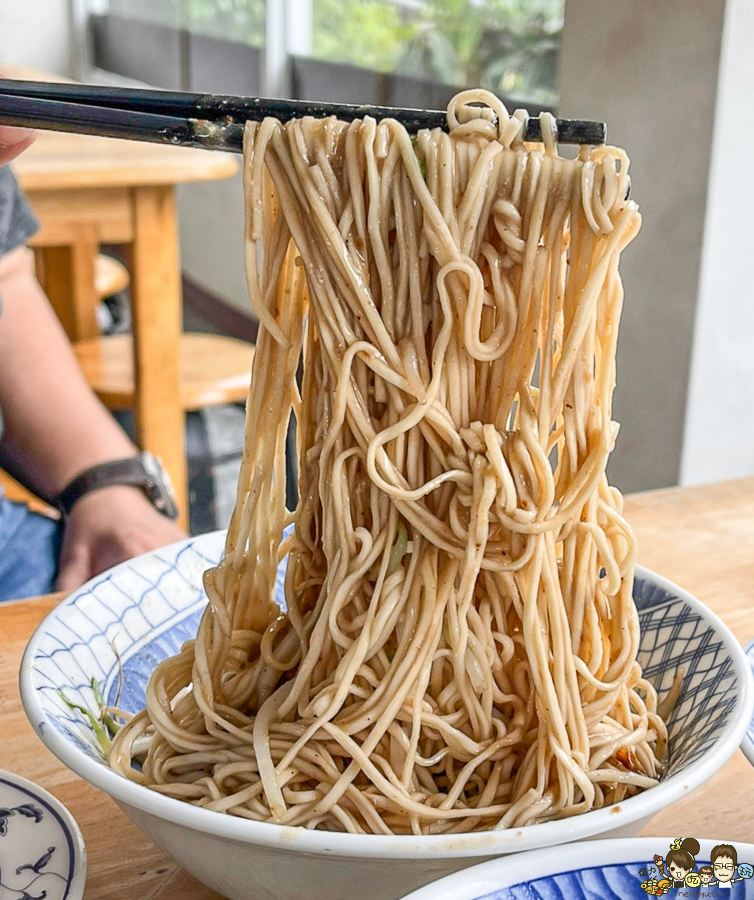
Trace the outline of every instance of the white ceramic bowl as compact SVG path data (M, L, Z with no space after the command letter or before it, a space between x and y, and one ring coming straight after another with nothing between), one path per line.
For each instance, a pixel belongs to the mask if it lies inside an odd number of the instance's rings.
M45 790L28 780L12 773L0 770L0 898L17 900L26 896L48 900L82 900L86 873L86 854L82 836L75 820L65 806Z
M752 765L754 767L754 715L750 722L741 746L742 751ZM751 640L746 646L745 651L750 669L754 674L754 640Z
M21 694L30 722L51 751L77 774L109 794L158 845L198 879L234 900L354 900L393 900L433 880L484 859L580 839L632 834L657 812L709 779L738 748L754 709L754 687L742 648L724 625L703 604L669 582L645 570L638 570L635 593L643 628L640 659L648 678L664 693L681 667L685 671L681 696L670 721L671 748L668 772L661 784L618 805L575 817L518 829L447 836L372 836L332 833L258 823L191 806L148 790L113 773L103 762L99 747L86 719L66 706L59 695L62 688L70 700L96 709L90 681L95 678L108 702L114 700L122 662L124 683L120 705L133 710L141 708L147 679L158 661L176 652L184 641L194 635L205 602L201 573L221 557L224 535L217 533L183 542L120 565L79 589L47 617L30 641L22 663Z
M651 896L647 890L653 878L659 884L663 877L655 861L654 856L665 857L675 838L653 838L596 841L566 845L503 858L472 867L414 892L403 900L550 900L555 897L570 900L593 900L597 898L646 898ZM693 885L679 889L670 887L674 897L722 897L727 894L740 900L754 900L754 856L754 844L721 840L699 840L700 850L696 857L695 873L703 865L709 865L711 851L717 844L732 844L737 852L738 867L733 877L744 879L730 885L735 890L729 891Z

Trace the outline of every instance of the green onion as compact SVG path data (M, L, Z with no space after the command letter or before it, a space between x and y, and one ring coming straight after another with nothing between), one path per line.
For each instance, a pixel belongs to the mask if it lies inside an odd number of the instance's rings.
M99 716L95 716L88 708L73 702L60 690L58 692L59 696L70 709L80 712L89 722L95 734L97 740L104 754L108 754L113 738L121 727L106 709L106 704L100 686L93 676L90 681L90 686L99 710Z
M408 541L407 531L402 521L398 525L397 536L392 550L387 572L387 576L393 574L399 567L403 558L406 553Z
M111 739L107 734L103 726L90 710L83 706L75 703L69 700L62 691L57 691L61 698L70 709L75 710L83 714L90 723L93 729L98 742L104 754L107 755L111 745Z
M94 676L93 676L90 683L95 699L100 709L100 714L99 719L105 726L111 738L114 737L121 726L115 720L110 713L105 711L107 704L106 704L100 688Z

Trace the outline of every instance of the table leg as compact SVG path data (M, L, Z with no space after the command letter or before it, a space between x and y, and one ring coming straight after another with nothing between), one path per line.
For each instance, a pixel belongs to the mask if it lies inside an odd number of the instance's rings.
M48 246L39 250L43 260L42 285L70 341L76 341L97 337L100 333L96 318L97 296L95 286L95 262L99 250L96 230L93 226L81 225L71 230L71 242L61 246Z
M188 519L187 489L184 432L184 416L180 402L179 356L182 315L178 234L174 190L172 186L143 186L132 189L134 236L132 247L132 282L131 287L134 348L134 410L137 435L141 446L161 458L173 481L180 511L179 524L186 526Z

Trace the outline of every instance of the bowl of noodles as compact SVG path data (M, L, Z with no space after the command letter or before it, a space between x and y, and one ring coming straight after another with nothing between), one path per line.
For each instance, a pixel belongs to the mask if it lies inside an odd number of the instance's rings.
M738 748L754 708L754 696L742 649L727 628L698 600L651 572L638 568L634 589L642 636L638 656L645 676L661 696L676 698L667 717L668 747L664 770L656 785L610 805L581 814L523 826L444 834L353 834L260 822L183 802L123 777L106 764L110 738L106 706L136 713L145 706L150 673L194 637L208 601L202 583L203 572L222 558L225 535L219 533L195 538L120 565L75 592L49 615L31 640L22 665L20 691L29 720L48 748L73 771L114 798L129 817L186 870L221 894L237 900L261 897L342 900L354 897L393 900L433 880L486 859L580 839L634 834L653 815L708 780ZM282 570L276 588L282 593Z
M304 118L246 123L244 143L246 274L259 329L247 405L245 448L228 534L201 537L121 565L74 594L39 628L23 662L22 692L31 723L58 758L106 792L181 865L228 898L390 899L480 859L591 837L627 833L714 773L740 743L754 702L742 650L727 630L699 601L637 565L637 543L605 468L619 431L611 416L622 289L618 260L640 229L641 217L630 192L628 156L616 147L584 145L571 157L558 153L558 121L542 112L531 143L528 117L483 91L467 91L450 101L446 128L410 133L395 119ZM297 504L286 510L288 433L295 419Z

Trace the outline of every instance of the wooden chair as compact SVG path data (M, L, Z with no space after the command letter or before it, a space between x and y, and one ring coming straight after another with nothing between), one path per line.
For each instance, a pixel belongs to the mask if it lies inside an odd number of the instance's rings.
M183 333L180 344L180 400L182 411L191 411L211 406L244 401L248 392L253 346L243 341L209 334ZM134 403L134 365L131 335L112 335L76 342L74 348L80 365L89 383L105 405L111 409L131 408Z
M211 334L183 333L180 337L180 405L183 413L211 406L245 401L248 390L254 346L246 341ZM89 384L105 405L111 409L132 408L136 401L135 392L133 339L128 334L91 336L77 340L75 334L70 334L76 355ZM91 335L96 317L92 303L125 289L129 282L128 269L117 260L100 254L95 262L94 290L85 292L85 296L76 298L75 307L60 317L67 331L67 322L89 323L85 332ZM39 255L37 255L37 272L44 287L53 273L45 272Z
M94 285L97 296L99 300L119 294L128 287L130 280L127 268L118 260L106 254L99 254L95 260Z
M253 347L246 342L209 334L186 333L181 337L180 356L180 400L183 411L191 411L220 404L243 401L247 395ZM134 382L132 341L129 335L114 335L76 341L73 346L80 365L89 383L106 406L111 409L132 408L134 401ZM100 300L121 292L127 288L129 283L128 270L119 260L101 253L95 263L95 290Z

